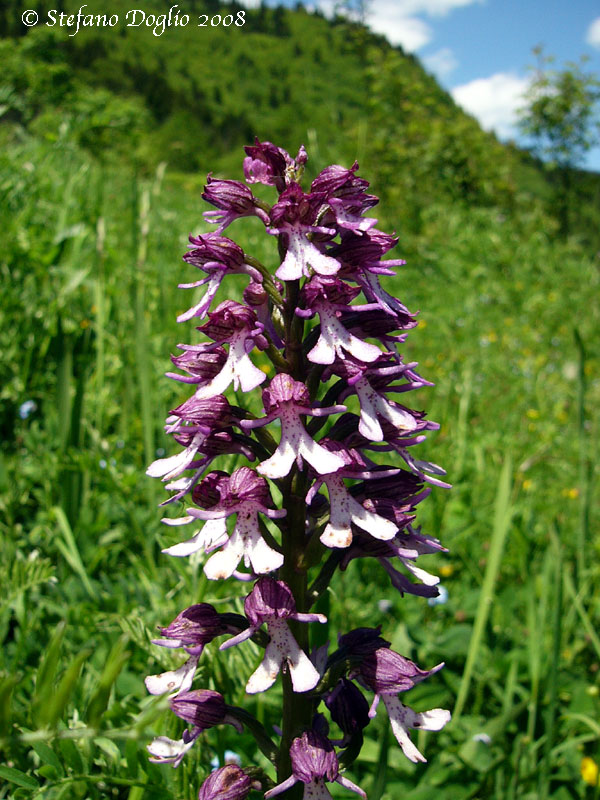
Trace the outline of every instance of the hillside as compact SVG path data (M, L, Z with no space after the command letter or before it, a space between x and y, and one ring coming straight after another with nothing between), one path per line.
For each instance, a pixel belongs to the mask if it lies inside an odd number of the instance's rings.
M166 162L170 171L203 178L208 170L232 172L232 153L256 135L283 143L292 151L301 142L312 148L311 173L334 161L351 162L356 156L374 177L374 188L387 198L393 185L402 187L391 199L399 205L408 225L418 232L421 211L440 199L472 205L499 206L510 213L522 192L547 200L552 197L550 179L541 166L516 149L503 146L463 112L416 60L365 29L340 17L331 21L302 9L266 8L250 11L234 3L195 0L184 7L193 18L187 26L166 28L162 34L145 25L130 27L124 23L129 6L124 0L112 0L108 12L119 15L118 26L83 28L71 37L72 29L39 25L24 36L16 2L3 3L4 16L0 18L4 123L0 128L1 141L10 142L24 130L39 137L53 140L68 125L70 138L102 161L126 156L127 164L144 174L152 171L159 162ZM600 202L600 180L587 174L574 179L574 205L588 210L574 216L574 229L592 238L594 210ZM195 23L202 13L244 22L243 26L198 27ZM166 3L145 3L146 14L164 12ZM49 0L35 5L41 20L48 20ZM76 10L80 5L70 0L64 9Z

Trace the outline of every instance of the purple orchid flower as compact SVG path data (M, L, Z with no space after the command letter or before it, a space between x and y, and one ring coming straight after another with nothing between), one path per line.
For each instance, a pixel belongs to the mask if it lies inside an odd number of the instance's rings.
M175 767L179 765L185 754L192 746L202 731L220 724L232 724L238 732L242 733L242 726L229 712L222 695L217 692L209 690L197 690L181 693L170 699L171 710L178 716L192 725L191 730L186 730L181 740L173 740L164 736L156 737L147 748L151 756L150 761L154 763L170 763Z
M381 648L365 656L360 666L359 675L362 682L376 693L369 713L371 717L375 716L378 703L381 698L387 710L393 732L405 755L413 762L427 761L410 739L407 728L435 731L441 730L452 716L449 711L438 708L418 713L403 705L397 697L398 693L405 691L443 668L443 662L429 670L422 670L413 662L387 648Z
M280 478L288 474L295 460L300 467L304 458L320 474L331 473L344 466L344 460L339 456L330 452L313 440L300 419L302 415L325 416L345 410L345 406L336 406L323 408L313 407L306 386L285 373L280 373L275 376L262 396L266 416L257 420L242 420L240 424L244 429L249 430L266 424L276 418L280 418L282 431L279 446L273 455L257 467L257 471L271 479Z
M368 181L355 175L359 163L355 161L351 168L347 169L339 165L332 165L324 169L313 181L311 185L311 192L325 194L331 212L323 217L326 224L332 223L340 228L360 233L369 230L377 223L377 219L362 217L364 212L378 203L378 197L364 193L369 185Z
M246 183L262 183L268 185L275 185L279 192L284 191L286 184L286 177L293 165L293 161L286 151L267 141L261 142L256 137L254 145L244 147L247 156L244 160L243 167Z
M195 395L196 399L201 400L209 399L221 394L233 383L234 389L241 387L243 392L251 391L266 379L266 374L252 364L248 354L256 346L264 349L268 344L262 333L263 326L259 323L253 311L249 308L231 300L225 300L213 312L209 312L209 321L197 329L214 340L217 348L226 341L229 345L229 351L227 357L220 370L213 378L198 388ZM215 349L215 345L207 344L195 346L198 352L208 352Z
M270 224L268 214L259 206L257 200L249 189L239 181L231 180L214 180L209 173L202 197L205 201L216 207L217 211L207 211L202 214L209 223L220 223L215 233L220 234L236 219L248 216L257 216L266 225Z
M382 352L378 346L368 343L349 332L338 318L343 310L359 311L369 307L350 306L349 302L360 290L345 283L338 278L325 276L315 276L303 287L302 294L306 309L296 309L296 314L308 319L318 312L320 320L320 333L317 343L307 354L308 360L318 364L333 364L336 358L343 359L349 353L361 362L372 362L379 358Z
M175 670L145 677L146 690L155 695L174 692L187 692L191 687L197 664L205 646L218 636L228 633L236 633L238 629L223 622L221 617L214 607L207 603L193 605L179 613L168 626L159 628L163 638L152 640L153 644L172 649L182 648L191 656L182 666Z
M308 234L321 234L331 239L336 234L335 229L316 224L319 211L323 203L324 195L320 193L305 194L297 183L292 183L280 196L279 200L270 211L271 226L267 231L274 235L283 235L287 246L285 258L275 274L281 280L296 280L311 274L311 270L318 274L327 275L335 274L340 268L340 261L326 255L308 238Z
M325 438L321 443L329 452L334 452L345 461L344 466L334 473L320 475L307 494L307 503L311 503L314 496L322 484L326 485L329 497L329 520L320 538L322 543L331 548L346 548L352 543L352 524L363 529L376 539L385 540L393 538L398 529L394 521L385 518L367 509L353 497L344 484L344 478L359 478L376 474L371 472L356 450L348 450L338 443Z
M265 622L270 638L262 662L247 682L246 691L251 694L266 691L275 681L284 663L289 669L294 692L307 692L314 688L319 681L320 675L304 651L300 648L290 630L286 621L290 619L300 622L313 622L326 623L326 618L321 614L299 613L289 587L282 581L276 581L272 578L262 577L256 583L252 591L245 599L245 612L250 624L249 628L221 645L221 651L249 639Z
M283 556L264 541L260 530L258 516L259 512L272 519L280 519L286 515L286 509L274 510L266 480L247 467L241 467L230 476L220 477L214 485L219 494L219 500L206 509L187 508L187 516L179 520L179 524L186 524L198 519L206 521L203 528L189 540L162 551L174 556L187 556L203 548L207 553L220 547L221 551L211 557L205 565L204 571L208 578L214 580L227 578L233 575L242 558L247 567L251 566L255 574L263 574L277 569L283 562ZM228 537L226 519L233 514L237 515L236 524L230 537Z
M183 260L207 272L207 277L195 282L184 284L179 284L179 288L196 288L202 285L208 284L205 294L200 302L176 318L178 322L186 321L195 317L205 317L226 274L246 274L253 280L259 282L263 280L259 271L245 263L243 250L234 242L218 233L210 233L197 237L189 236L190 242L193 246L191 250L183 256Z
M156 460L148 467L146 474L155 477L161 477L164 481L170 480L188 469L210 434L229 427L233 419L231 406L223 395L218 395L208 400L201 400L195 396L173 410L165 427L167 433L172 433L177 442L185 447L184 451L172 456Z

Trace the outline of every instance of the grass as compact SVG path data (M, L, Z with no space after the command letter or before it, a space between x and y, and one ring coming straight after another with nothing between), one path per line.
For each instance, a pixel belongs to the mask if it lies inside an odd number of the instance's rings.
M179 771L148 764L144 746L154 734L180 735L163 701L147 697L142 678L176 663L149 643L153 630L192 602L207 600L224 610L240 609L244 589L207 582L200 560L167 559L159 550L172 541L160 522L161 489L143 475L148 462L171 445L160 429L167 413L186 393L163 377L177 342L195 340L193 327L174 323L188 299L175 286L190 277L181 260L187 233L203 229L197 180L162 172L150 180L99 167L61 141L43 146L27 142L0 165L7 224L0 252L0 264L7 286L2 302L4 452L0 464L0 540L6 556L1 567L0 654L0 798L152 798L192 800L212 758L234 748L245 764L257 763L253 741L221 729L209 731ZM421 507L420 523L450 549L449 555L431 556L425 567L442 573L448 602L431 608L423 599L394 595L377 564L353 562L328 596L334 631L379 623L395 648L427 668L445 659L446 669L410 693L414 708L454 707L454 722L438 735L418 738L429 765L410 765L390 739L384 714L377 717L351 776L378 800L418 800L439 791L446 800L595 797L578 772L583 755L599 759L598 678L600 666L597 516L592 468L597 456L598 358L598 262L574 241L555 241L548 219L530 205L508 220L493 210L430 207L419 234L403 239L402 224L388 207L386 225L397 228L408 263L388 285L412 309L421 309L421 326L409 336L403 354L437 385L410 398L442 424L421 452L447 469L453 491L436 490ZM251 645L220 656L212 649L203 663L200 685L218 689L268 723L279 702L277 691L252 700L244 696L244 679L255 666L257 653ZM246 249L271 264L274 257L250 220L242 220L235 234ZM23 420L18 408L31 398L37 409Z

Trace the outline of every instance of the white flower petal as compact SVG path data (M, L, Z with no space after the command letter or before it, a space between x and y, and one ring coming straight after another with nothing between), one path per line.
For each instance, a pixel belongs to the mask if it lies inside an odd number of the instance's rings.
M148 752L153 756L149 760L154 763L173 763L175 767L181 760L185 754L193 745L195 741L194 739L187 743L182 740L173 740L165 736L159 736L152 741L147 747Z
M193 438L189 446L184 450L179 453L167 458L162 458L155 461L147 468L146 474L152 477L164 477L164 480L168 480L185 470L189 464L193 461L198 450L201 444L206 437L204 433L197 433Z
M270 458L258 465L257 472L266 477L273 479L283 477L288 474L297 455L295 450L292 444L285 435L283 431L281 440L277 449Z
M299 444L299 452L311 465L319 474L323 475L335 472L344 467L345 463L342 457L336 454L331 452L320 445L303 429Z
M275 643L272 641L266 646L264 657L256 671L250 677L246 686L246 692L250 694L259 693L265 691L273 685L281 668L283 657L279 652Z
M204 567L204 571L207 577L211 580L219 580L229 578L233 574L244 554L244 541L237 528L236 528L227 542L221 551L211 556Z
M173 692L184 692L190 690L198 661L198 656L192 656L180 667L176 670L170 671L155 675L147 676L144 681L147 689L150 694L157 695Z
M203 528L190 539L172 546L161 551L175 557L184 557L200 550L212 550L221 545L227 541L227 533L226 520L224 519L216 519L205 522Z

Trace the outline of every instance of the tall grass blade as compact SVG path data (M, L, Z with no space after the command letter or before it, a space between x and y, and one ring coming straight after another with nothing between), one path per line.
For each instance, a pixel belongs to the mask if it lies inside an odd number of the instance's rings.
M105 355L106 321L105 252L106 226L104 217L100 215L101 207L101 187L99 191L98 208L99 213L96 223L96 241L95 245L96 277L94 289L95 299L95 328L96 340L95 344L96 356L96 391L99 399L103 394L105 375ZM98 402L96 406L96 428L100 436L102 431L102 422L103 402Z
M14 689L19 683L23 677L21 673L10 674L0 673L0 740L5 732L9 732L11 719L11 707L12 693Z
M138 378L145 460L147 464L154 460L155 453L154 436L154 418L151 394L151 384L149 357L149 340L145 318L145 310L146 306L144 285L145 279L144 273L146 265L149 227L150 193L148 189L143 190L140 200L138 196L137 180L134 180L133 191L133 243L135 255L136 271L134 280L135 346L136 358L135 371Z
M584 343L578 329L574 328L574 335L578 356L577 404L579 451L579 523L577 535L577 545L576 560L577 572L576 583L580 587L585 574L586 556L586 549L589 538L591 495L590 462L588 455L588 436L586 435L585 422L586 376L585 372L586 364L586 353Z
M45 655L38 668L36 677L35 690L32 705L34 716L37 708L45 705L52 691L54 679L57 671L60 655L60 651L66 628L66 622L62 621L57 624L47 648Z
M566 592L576 611L579 616L590 642L594 648L599 659L600 657L600 638L597 633L594 625L581 600L580 593L576 591L574 583L570 574L565 571L564 576L564 581Z
M58 421L58 437L61 451L65 451L69 441L71 426L71 398L73 367L73 352L71 339L64 334L61 318L59 314L57 326L57 399Z
M71 526L63 509L57 506L52 509L62 537L57 537L55 541L57 547L69 565L80 578L84 587L89 595L93 600L97 599L96 593L92 585L80 555Z
M546 800L550 795L550 774L558 710L558 691L560 654L562 634L563 602L563 574L566 579L566 571L564 571L559 536L555 534L552 541L555 554L555 580L554 603L552 625L553 638L551 658L552 667L549 671L548 685L549 699L545 715L545 735L543 755L540 772L539 795L539 800Z
M512 464L511 458L507 458L503 466L498 483L495 505L494 521L487 564L477 610L476 616L465 665L453 714L454 720L458 719L463 711L469 690L484 631L494 598L495 583L500 570L501 559L513 512L510 500Z
M464 370L459 402L458 417L456 427L456 458L454 462L454 472L456 480L462 474L467 450L467 445L469 440L468 419L473 390L473 371L472 364L468 363Z

